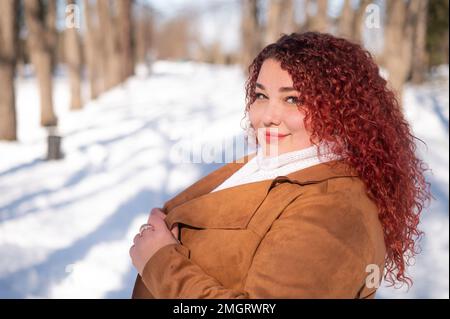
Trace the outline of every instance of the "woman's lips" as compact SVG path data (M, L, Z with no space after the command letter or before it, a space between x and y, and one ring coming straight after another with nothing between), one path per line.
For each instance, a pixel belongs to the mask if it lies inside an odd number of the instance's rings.
M283 134L271 133L266 133L265 135L266 143L270 143L272 141L277 141L289 135L290 134Z

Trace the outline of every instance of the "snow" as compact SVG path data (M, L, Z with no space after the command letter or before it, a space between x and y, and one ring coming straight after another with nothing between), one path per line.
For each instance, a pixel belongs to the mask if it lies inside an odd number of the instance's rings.
M414 280L414 284L408 293L406 287L399 290L383 287L379 291L380 296L386 298L449 298L449 115L448 64L435 70L429 82L419 86L408 84L405 89L404 104L405 115L411 125L414 135L426 143L424 146L421 142L417 142L418 152L432 170L427 173L427 181L431 183L431 189L434 199L431 204L423 213L422 218L421 229L425 232L425 236L421 243L422 252L417 256L414 267L410 267L409 273Z
M18 142L0 142L0 282L0 298L130 298L136 274L128 254L132 239L152 207L159 207L176 193L227 162L217 157L223 153L236 159L247 152L243 149L232 154L232 147L242 141L244 132L240 125L244 112L244 77L238 66L216 66L198 63L157 61L148 75L143 67L135 77L88 103L82 111L70 112L68 84L62 72L54 78L55 109L58 116L64 160L45 162L47 132L39 126L38 91L34 79L29 76L17 79ZM423 215L422 228L426 233L422 253L410 271L416 282L409 292L382 287L377 298L448 298L449 258L448 181L449 151L448 124L448 65L437 70L433 79L421 86L407 86L405 93L405 113L416 135L427 143L428 149L418 144L420 153L433 170L428 176L436 199ZM195 161L187 160L186 153L198 151Z

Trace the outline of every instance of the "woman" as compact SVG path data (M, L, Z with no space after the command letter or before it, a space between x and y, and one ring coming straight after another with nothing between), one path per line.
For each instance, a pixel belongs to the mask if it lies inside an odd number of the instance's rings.
M265 47L250 65L246 89L246 109L258 147L257 152L225 165L195 183L164 204L162 209L154 208L147 222L136 237L129 252L138 274L132 298L373 298L383 277L392 284L413 283L405 271L410 259L416 254L416 241L423 234L418 228L419 218L425 202L430 198L429 187L424 178L424 163L415 155L415 140L393 93L388 88L370 54L358 45L327 34L309 32L300 34L283 35L278 41Z

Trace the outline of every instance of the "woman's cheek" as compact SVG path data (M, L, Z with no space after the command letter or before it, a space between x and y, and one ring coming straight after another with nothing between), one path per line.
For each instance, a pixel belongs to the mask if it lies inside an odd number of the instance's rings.
M249 118L251 123L253 127L257 127L258 125L256 124L260 121L261 117L261 113L258 109L257 107L253 106L249 111Z
M291 112L286 113L286 116L284 117L284 121L286 125L290 132L294 132L304 130L304 122L303 124L304 119L304 115L299 112L299 111L296 110Z

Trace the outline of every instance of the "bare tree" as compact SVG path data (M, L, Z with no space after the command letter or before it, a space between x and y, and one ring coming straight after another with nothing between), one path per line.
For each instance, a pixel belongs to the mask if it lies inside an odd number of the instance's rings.
M147 54L151 46L153 38L153 29L154 31L153 23L153 16L151 10L147 7L141 5L137 11L134 21L135 21L134 28L135 57L136 63L147 63Z
M84 0L84 12L86 31L84 34L84 47L87 65L90 89L90 95L91 99L96 99L105 88L103 80L105 79L103 68L102 57L103 48L101 45L99 23L95 16L96 12L93 8L90 0Z
M12 141L17 139L16 111L15 100L14 79L17 51L17 36L18 32L17 23L17 14L18 2L14 0L2 0L0 3L0 33L0 93L0 140L10 140Z
M156 43L159 58L168 59L186 59L190 57L189 46L192 40L192 34L193 30L192 17L185 14L181 14L169 20L161 26L160 31L157 35Z
M360 43L361 45L363 42L363 31L365 28L364 22L366 10L367 6L371 3L372 0L360 0L359 3L359 7L357 8L354 16L353 27L354 30L352 39L356 42Z
M48 45L50 49L51 67L52 73L55 68L57 61L57 51L59 42L58 39L58 32L56 27L57 15L57 0L46 0L48 1L38 0L42 2L42 7L45 8L46 13L44 19L47 32L47 37Z
M328 12L327 14L328 7L328 0L315 0L316 12L315 16L310 17L310 22L309 27L310 31L326 32L330 31L329 30Z
M311 23L312 23L311 19L312 19L310 12L311 2L311 0L303 0L302 4L304 5L300 6L296 6L300 15L301 15L301 21L297 24L296 25L296 30L299 32L304 32L309 31Z
M443 64L449 64L449 14L448 16L449 8L449 1L438 1L434 0L428 2L427 19L427 29L426 44L428 56L428 67L434 67Z
M101 35L100 39L102 43L102 60L104 71L106 89L109 89L121 82L121 71L118 35L118 28L115 19L114 8L108 0L97 0L97 9L100 26Z
M265 34L265 45L276 41L280 36L283 33L289 34L295 30L295 16L294 5L293 0L270 0L269 5L267 11L267 22Z
M348 39L352 39L354 30L353 27L353 23L355 15L355 13L351 5L350 0L344 0L344 4L339 18L338 31L339 29L339 35Z
M40 90L41 118L40 122L42 126L57 126L57 118L54 112L53 106L52 87L52 57L55 47L55 43L53 27L50 24L56 20L56 0L48 0L47 12L44 15L42 1L30 0L25 0L25 18L28 31L28 36L27 40L28 48L36 74Z
M412 62L413 39L417 16L420 7L420 1L416 0L410 0L406 2L402 0L394 0L387 2L387 20L385 24L385 36L383 56L381 60L388 72L389 76L388 81L391 87L397 94L400 104L402 100L402 88L410 73Z
M261 46L262 39L260 37L260 26L258 18L259 11L258 4L258 0L242 0L242 13L241 28L242 32L241 37L241 63L247 73L248 67L258 52Z
M226 55L220 42L220 41L215 40L210 46L210 62L216 64L225 64L226 62Z
M415 31L413 49L413 59L414 63L412 63L412 82L417 84L423 82L425 78L425 74L427 69L428 63L428 59L426 49L427 20L428 4L428 0L416 0L420 2L420 7L418 11L417 21Z
M117 2L119 15L120 43L121 60L122 70L121 74L122 76L122 81L125 81L126 79L134 74L134 61L132 49L131 21L132 19L132 0L122 0Z
M70 108L73 110L77 110L82 108L81 90L81 69L82 65L81 56L81 51L79 35L77 29L74 27L69 27L65 29L65 33L64 37L65 41L65 60L68 70L71 92L71 99ZM67 5L75 5L75 0L67 0Z
M355 42L363 43L362 35L364 27L363 23L364 19L365 10L367 6L371 0L360 0L358 8L354 9L351 4L352 0L345 0L341 14L339 18L338 29L339 35Z

